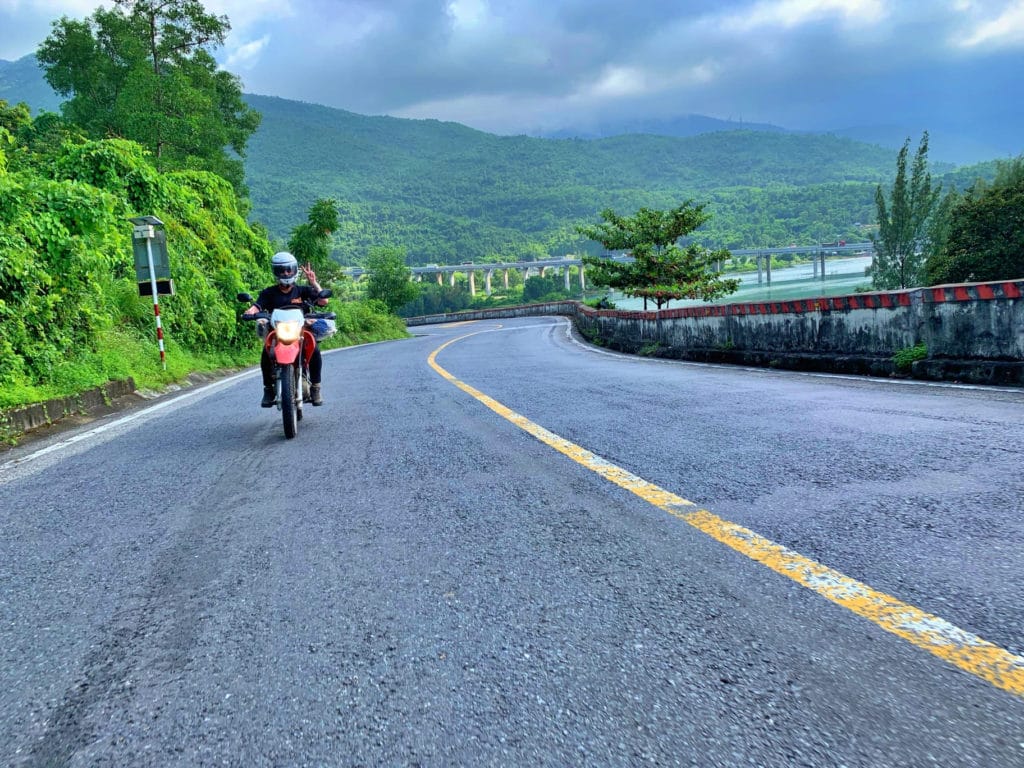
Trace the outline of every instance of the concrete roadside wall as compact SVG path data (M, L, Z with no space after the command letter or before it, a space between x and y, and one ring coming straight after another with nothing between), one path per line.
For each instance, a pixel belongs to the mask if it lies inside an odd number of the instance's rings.
M101 386L87 390L78 395L55 399L0 412L0 441L9 442L21 435L55 423L75 414L92 414L102 412L112 401L135 392L135 384L132 378L108 382Z
M577 302L560 302L407 319L409 326L433 323L544 315L570 315L581 334L596 344L626 352L671 358L800 369L878 375L904 374L922 378L1024 386L1024 279L1015 281L969 284L781 302L741 303L646 312L591 309ZM910 370L898 370L893 355L923 343L927 349L926 359L915 362Z

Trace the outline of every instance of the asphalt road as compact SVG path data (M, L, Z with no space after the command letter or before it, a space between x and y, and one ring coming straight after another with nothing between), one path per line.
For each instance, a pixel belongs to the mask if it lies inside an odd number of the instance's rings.
M415 339L332 352L325 357L324 407L307 409L295 440L284 440L277 411L261 409L255 372L5 454L0 479L0 764L19 766L565 765L801 766L1024 766L1024 522L1024 392L822 376L629 358L573 342L562 319L533 319L417 328ZM789 553L833 570L809 584L696 528L686 510L699 508L722 529L736 523ZM844 603L822 596L832 579L852 579L899 604L897 630L860 594ZM945 632L930 649L915 638Z

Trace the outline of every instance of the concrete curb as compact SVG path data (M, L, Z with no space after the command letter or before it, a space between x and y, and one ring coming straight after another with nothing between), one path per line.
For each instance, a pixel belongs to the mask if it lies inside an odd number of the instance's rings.
M208 372L192 372L181 381L164 386L158 390L138 390L133 379L116 380L78 394L0 412L0 452L22 442L38 438L92 421L100 417L129 410L193 387L198 387L247 370L246 368L229 368ZM258 367L251 370L258 372Z
M7 442L43 427L48 427L70 416L78 415L83 416L96 415L111 409L113 401L134 393L136 389L134 379L130 378L110 382L75 395L51 400L0 412L0 440Z

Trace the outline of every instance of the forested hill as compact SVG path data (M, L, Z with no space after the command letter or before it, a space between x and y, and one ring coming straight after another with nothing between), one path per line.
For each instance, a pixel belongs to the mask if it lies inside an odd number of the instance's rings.
M266 224L273 236L285 240L318 196L337 198L344 223L334 239L335 256L348 263L360 261L373 244L406 246L411 264L445 263L573 252L595 245L578 240L573 230L577 223L595 223L603 207L629 214L641 206L669 208L690 198L707 202L713 217L697 234L708 244L739 248L864 238L874 215L875 185L892 181L896 151L833 136L764 131L717 132L682 138L648 135L628 135L594 140L499 137L453 123L368 116L289 100L249 95L246 100L264 115L262 125L251 139L245 165L253 202L252 217ZM0 64L0 99L28 102L34 109L56 109L59 101L44 81L33 56ZM939 176L945 186L969 187L976 176L993 177L993 162Z
M251 140L245 164L256 216L281 238L302 220L314 198L330 196L340 201L344 224L336 239L337 254L345 262L359 261L372 244L405 245L412 263L445 263L572 251L582 244L572 231L576 223L595 222L605 206L627 214L640 206L671 207L689 198L707 202L714 218L699 232L706 241L735 248L863 237L862 225L872 219L874 185L892 178L895 151L831 136L742 131L712 133L686 138L632 135L596 140L560 140L490 135L453 123L368 116L283 99L249 95L246 101L263 115L262 125Z

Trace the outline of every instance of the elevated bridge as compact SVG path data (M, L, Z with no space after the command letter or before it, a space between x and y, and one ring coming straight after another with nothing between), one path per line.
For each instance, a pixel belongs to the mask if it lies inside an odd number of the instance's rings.
M549 269L561 270L564 278L566 292L571 290L571 269L576 268L581 292L586 288L584 264L579 256L562 257L529 261L475 263L467 262L459 264L414 266L410 268L413 280L420 281L427 277L442 285L446 275L450 286L454 286L457 273L467 274L471 296L476 294L476 272L483 272L486 294L491 296L493 275L502 273L504 288L508 289L508 277L510 269L521 271L524 280L533 275L545 276ZM872 242L848 243L840 242L800 246L794 245L774 248L738 249L729 251L735 257L753 257L757 263L758 284L771 284L771 257L785 255L804 255L809 254L813 255L814 278L825 276L825 259L830 258L873 253L874 249ZM360 267L352 267L342 271L354 280L358 280L368 272ZM634 261L630 255L609 255L603 257L624 263Z

